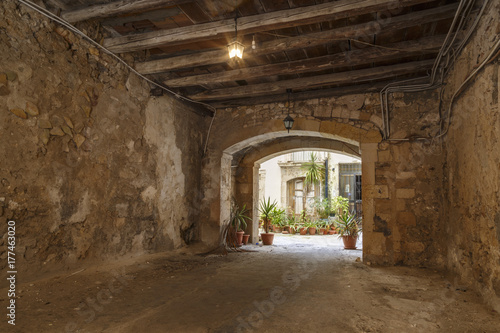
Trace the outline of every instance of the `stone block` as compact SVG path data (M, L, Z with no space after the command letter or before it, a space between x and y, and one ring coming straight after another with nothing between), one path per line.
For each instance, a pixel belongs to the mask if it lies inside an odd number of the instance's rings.
M363 186L368 185L374 185L375 183L375 163L371 162L367 162L364 160L362 160L362 175L363 173L362 182Z
M388 199L375 199L375 209L377 214L390 214L394 206L392 201Z
M424 252L425 248L425 246L423 243L419 242L407 242L405 248L406 246L406 250L410 253L420 253Z
M13 112L12 113L20 118L25 119L27 119L27 115L23 109L18 108L14 108L9 110L11 111L9 112Z
M354 110L355 111L351 111L349 115L349 118L352 119L359 119L360 117L360 111Z
M386 254L386 237L381 233L373 232L364 234L363 239L363 245L364 255L385 256Z
M381 162L387 162L392 161L391 152L388 150L384 151L378 151L378 161Z
M377 162L377 144L373 143L362 143L360 146L362 157L362 161L365 162Z
M120 228L125 225L125 223L126 219L124 217L120 217L115 219L115 226L116 228Z
M328 117L328 119L331 115L331 107L327 105L320 105L314 109L314 116L317 117L321 117L323 118Z
M28 114L31 116L37 116L40 114L39 111L38 107L33 103L29 102L26 102L26 107L25 109L27 114Z
M401 189L396 189L396 198L401 199L407 199L414 198L415 196L415 189L405 188L399 188Z
M398 172L396 175L396 179L407 179L416 178L416 173L412 171L406 171L402 172Z
M416 224L416 218L413 212L403 211L397 213L397 220L398 224L401 224L409 226L415 226Z
M368 185L363 188L363 195L368 198L379 199L385 199L389 198L389 194L388 187L387 185Z
M404 199L395 199L396 207L396 211L405 211L406 209L406 200Z
M364 143L377 143L381 141L382 139L382 137L379 131L377 130L369 130L371 131L366 131L366 133L362 139L360 141Z
M396 188L409 188L414 187L416 179L414 178L411 178L407 179L397 179L395 185Z
M338 105L337 106L333 106L331 112L331 117L336 118L340 118L342 114L342 107Z
M383 124L383 122L382 118L376 115L372 115L370 118L370 121L380 128L382 128Z

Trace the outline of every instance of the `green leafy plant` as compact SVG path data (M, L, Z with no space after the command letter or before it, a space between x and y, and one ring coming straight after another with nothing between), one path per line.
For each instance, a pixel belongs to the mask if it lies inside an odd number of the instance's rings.
M361 229L358 224L356 216L348 213L345 213L338 217L338 218L336 222L336 229L338 233L339 237L346 236L357 237L361 231Z
M306 171L305 179L304 183L305 187L309 190L312 184L317 184L325 179L325 168L323 164L319 163L316 154L312 151L309 162L304 162L301 166L302 169Z
M271 223L277 227L282 227L286 225L287 219L286 214L284 209L281 209L276 206L277 207L274 207L270 214L271 222Z
M318 222L310 219L307 219L305 223L304 222L304 227L309 228L317 228L318 224L316 223Z
M322 199L318 198L315 198L313 203L312 206L314 210L317 214L320 219L326 219L331 213L331 208L332 206L327 198Z
M328 219L321 219L317 221L317 228L320 228L329 229L330 225L330 223Z
M349 208L349 199L341 196L336 196L331 199L331 212L336 214L340 216L348 212Z
M290 233L294 233L296 232L298 228L298 224L299 222L293 213L291 216L290 216L286 219L286 223L289 227L290 231Z
M246 229L247 225L247 220L250 220L250 217L247 216L248 211L246 208L246 203L240 210L238 206L239 205L233 204L231 208L230 217L230 222L236 231Z
M277 205L277 204L276 200L271 203L269 196L266 202L266 199L261 200L259 207L259 211L260 211L264 226L264 232L267 233L270 231L271 219L271 214L273 210Z
M306 210L302 210L300 214L299 223L304 224L309 218L308 219Z

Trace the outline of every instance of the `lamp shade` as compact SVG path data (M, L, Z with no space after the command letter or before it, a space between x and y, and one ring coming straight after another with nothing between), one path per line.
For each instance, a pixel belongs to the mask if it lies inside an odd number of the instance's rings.
M287 131L289 132L293 125L294 121L294 119L289 115L288 114L286 118L285 118L283 122L284 122L285 129L289 130Z
M229 59L230 58L231 59L237 57L241 59L243 58L244 45L236 40L228 44Z

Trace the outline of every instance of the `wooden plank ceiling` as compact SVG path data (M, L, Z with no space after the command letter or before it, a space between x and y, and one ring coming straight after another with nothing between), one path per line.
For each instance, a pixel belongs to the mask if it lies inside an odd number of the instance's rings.
M287 89L292 89L292 98L298 99L377 90L392 81L425 75L430 70L455 14L458 0L268 0L116 0L99 2L87 0L45 0L47 6L58 11L63 18L74 24L87 20L99 20L107 35L102 45L117 54L131 53L135 60L135 67L139 72L189 98L219 107L233 105L246 105L287 100ZM235 37L235 16L238 24L238 40L246 46L242 60L228 60L227 44Z

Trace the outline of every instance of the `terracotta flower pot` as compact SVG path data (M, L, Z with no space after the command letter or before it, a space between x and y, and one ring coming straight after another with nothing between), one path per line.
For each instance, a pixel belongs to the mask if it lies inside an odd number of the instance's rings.
M243 236L243 244L246 245L247 245L250 235L248 234L244 235Z
M315 235L316 233L316 228L312 227L308 228L308 230L310 235Z
M337 234L336 233L336 231L331 229L329 231L328 229L328 234L331 235Z
M303 227L301 227L299 233L300 231L300 235L306 235L307 233L307 228Z
M243 245L243 241L244 231L237 231L236 234L237 240L237 244L238 246L242 246Z
M272 233L261 233L261 237L262 239L263 245L272 245L273 243L274 238L274 234Z
M324 235L328 234L328 232L326 228L320 228L319 233L320 235Z
M357 237L347 236L342 236L343 241L344 245L344 249L356 249Z

